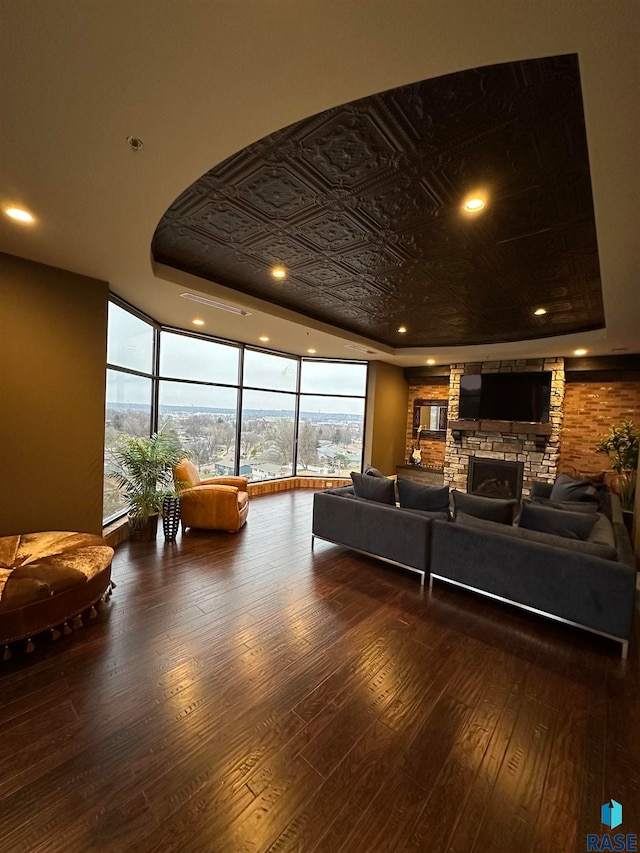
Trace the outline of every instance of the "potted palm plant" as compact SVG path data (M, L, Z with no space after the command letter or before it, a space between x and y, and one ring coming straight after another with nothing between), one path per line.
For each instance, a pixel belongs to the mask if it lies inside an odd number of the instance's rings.
M178 437L174 430L165 426L150 437L134 437L127 435L120 436L112 452L113 469L111 473L118 487L122 489L129 506L129 520L132 537L149 541L156 538L158 516L165 496L174 492L173 474L172 470L186 455Z
M640 432L628 418L621 425L611 425L609 433L601 438L596 445L596 451L607 453L611 462L611 466L616 476L612 482L612 489L619 494L627 525L632 521L638 462Z

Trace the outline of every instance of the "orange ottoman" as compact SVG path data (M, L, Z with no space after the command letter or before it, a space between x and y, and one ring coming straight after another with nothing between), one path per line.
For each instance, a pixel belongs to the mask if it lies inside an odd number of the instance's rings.
M73 627L81 627L81 613L87 609L91 617L96 616L95 605L109 596L113 587L110 576L113 551L102 538L93 534L54 531L0 537L0 644L3 648L2 660L10 658L9 642L27 639L27 652L34 649L31 637L48 629L53 639L71 631L70 623L73 619Z

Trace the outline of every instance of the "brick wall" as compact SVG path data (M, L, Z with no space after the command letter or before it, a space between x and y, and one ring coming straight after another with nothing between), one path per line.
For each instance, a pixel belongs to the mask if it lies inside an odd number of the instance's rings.
M595 382L571 382L566 385L564 408L564 419L560 445L559 464L559 471L570 471L574 469L579 473L593 473L610 469L607 455L595 451L595 443L607 433L611 424L620 423L628 417L640 428L640 383L636 381L612 381L607 383Z
M415 385L411 384L409 388L406 437L405 460L409 459L412 447L416 441L413 431L413 407L415 399L430 399L447 401L449 393L448 384L427 384ZM421 439L422 465L430 467L443 468L445 456L445 441Z

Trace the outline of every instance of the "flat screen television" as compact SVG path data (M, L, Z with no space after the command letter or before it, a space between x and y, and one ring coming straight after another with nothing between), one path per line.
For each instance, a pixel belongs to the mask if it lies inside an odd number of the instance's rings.
M461 375L459 406L459 418L465 420L501 420L544 423L549 422L552 372L546 371L538 372L467 374Z

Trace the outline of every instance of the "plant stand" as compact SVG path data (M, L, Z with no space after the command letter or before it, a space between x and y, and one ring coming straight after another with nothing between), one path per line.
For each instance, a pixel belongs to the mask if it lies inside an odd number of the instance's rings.
M162 509L163 530L166 541L175 541L179 527L181 518L181 504L180 497L166 496L163 498Z

